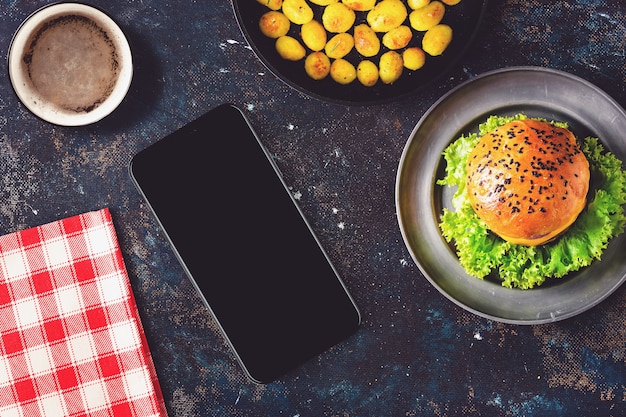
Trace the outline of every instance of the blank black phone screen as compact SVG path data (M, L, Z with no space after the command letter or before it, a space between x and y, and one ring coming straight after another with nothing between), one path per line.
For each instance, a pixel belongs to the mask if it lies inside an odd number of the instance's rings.
M356 331L360 323L359 311L290 193L242 112L233 105L223 104L136 154L130 165L131 175L161 225L181 263L218 323L247 375L256 382L270 382L341 341Z

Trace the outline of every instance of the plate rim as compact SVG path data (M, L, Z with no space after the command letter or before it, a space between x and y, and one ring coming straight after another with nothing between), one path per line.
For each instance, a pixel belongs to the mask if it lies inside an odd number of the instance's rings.
M626 274L623 274L615 280L614 284L605 288L597 295L591 295L590 301L578 308L563 314L550 314L541 319L538 314L537 319L504 317L473 307L461 301L444 289L438 280L431 276L427 267L421 263L418 255L411 246L409 233L404 222L403 204L402 199L403 175L412 146L416 146L414 141L419 131L440 108L469 88L492 77L511 76L530 73L561 77L584 87L594 93L619 113L622 119L626 122L626 113L620 104L608 94L587 80L567 72L555 69L537 66L511 66L488 71L478 75L456 86L441 97L422 115L409 136L403 149L396 174L395 195L396 217L405 246L424 277L442 294L457 305L476 315L492 320L510 324L532 325L558 321L575 316L595 306L607 298L621 286L626 279ZM433 205L436 175L432 175L428 193ZM432 154L437 153L437 161L441 162L441 152L456 136L451 138L442 149L428 149ZM461 273L475 281L482 281L477 278L467 275L456 259L456 254L453 254L460 269L450 273ZM475 111L475 118L480 118L482 114L479 109ZM440 232L438 224L435 224L440 238L445 242ZM524 291L542 291L542 286L538 288ZM514 289L505 289L509 291L523 291ZM502 105L496 109L502 109L506 106ZM432 229L432 225L425 225Z

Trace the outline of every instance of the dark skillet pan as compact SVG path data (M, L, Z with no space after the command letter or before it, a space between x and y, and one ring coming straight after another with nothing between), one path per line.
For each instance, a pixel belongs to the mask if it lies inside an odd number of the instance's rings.
M303 60L295 62L285 60L279 56L275 49L275 40L268 38L261 33L258 25L260 17L270 9L255 0L232 0L235 13L244 35L258 57L273 74L292 87L304 93L316 98L333 102L348 104L373 104L386 102L415 93L422 88L429 85L444 75L457 64L470 45L478 28L488 2L487 0L463 0L455 6L446 6L446 12L441 23L451 26L454 32L452 41L443 54L437 57L427 56L425 65L418 70L410 71L405 68L401 77L391 85L384 84L380 81L372 87L365 87L356 80L348 85L340 85L329 77L319 81L312 80L305 72ZM414 35L409 46L421 46L422 32L413 31ZM346 58L356 66L361 58L354 49ZM309 3L313 9L317 20L321 22L323 7ZM291 24L290 35L300 40L300 25ZM367 12L357 12L357 19L355 25L365 22ZM389 50L382 46L378 56L370 58L376 64L381 54ZM404 24L409 25L408 17Z

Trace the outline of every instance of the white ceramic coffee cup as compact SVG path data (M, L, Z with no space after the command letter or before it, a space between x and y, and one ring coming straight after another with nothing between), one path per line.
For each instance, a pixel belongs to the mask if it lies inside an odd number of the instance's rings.
M117 24L105 13L93 7L78 3L56 3L40 9L27 18L18 29L12 40L8 57L9 74L12 85L18 97L27 108L40 118L54 124L68 126L85 125L99 121L116 109L128 92L133 74L132 55L127 39Z

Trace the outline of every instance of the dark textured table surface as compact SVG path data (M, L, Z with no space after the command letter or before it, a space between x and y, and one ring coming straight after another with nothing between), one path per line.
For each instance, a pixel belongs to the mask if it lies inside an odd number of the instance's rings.
M129 94L118 110L102 121L85 127L62 127L49 124L32 115L15 97L5 71L0 77L0 230L3 234L105 206L111 209L170 416L626 416L626 288L622 287L597 306L571 319L535 326L516 326L488 320L465 311L441 295L422 275L406 250L397 224L394 203L395 176L403 146L422 114L441 96L459 84L489 70L522 64L563 70L590 81L626 107L626 7L621 0L504 0L491 2L471 50L451 72L423 91L395 103L360 107L327 103L305 96L282 83L263 67L243 38L228 0L92 1L108 12L127 34L134 54L135 74ZM127 168L130 158L138 151L223 102L231 102L243 109L279 166L314 229L363 313L363 323L356 335L272 384L258 386L246 379L175 258L157 224L131 182ZM20 22L46 1L2 0L0 36L3 57ZM228 161L230 169L239 169L236 155L207 155L207 164ZM212 204L211 189L201 190Z

